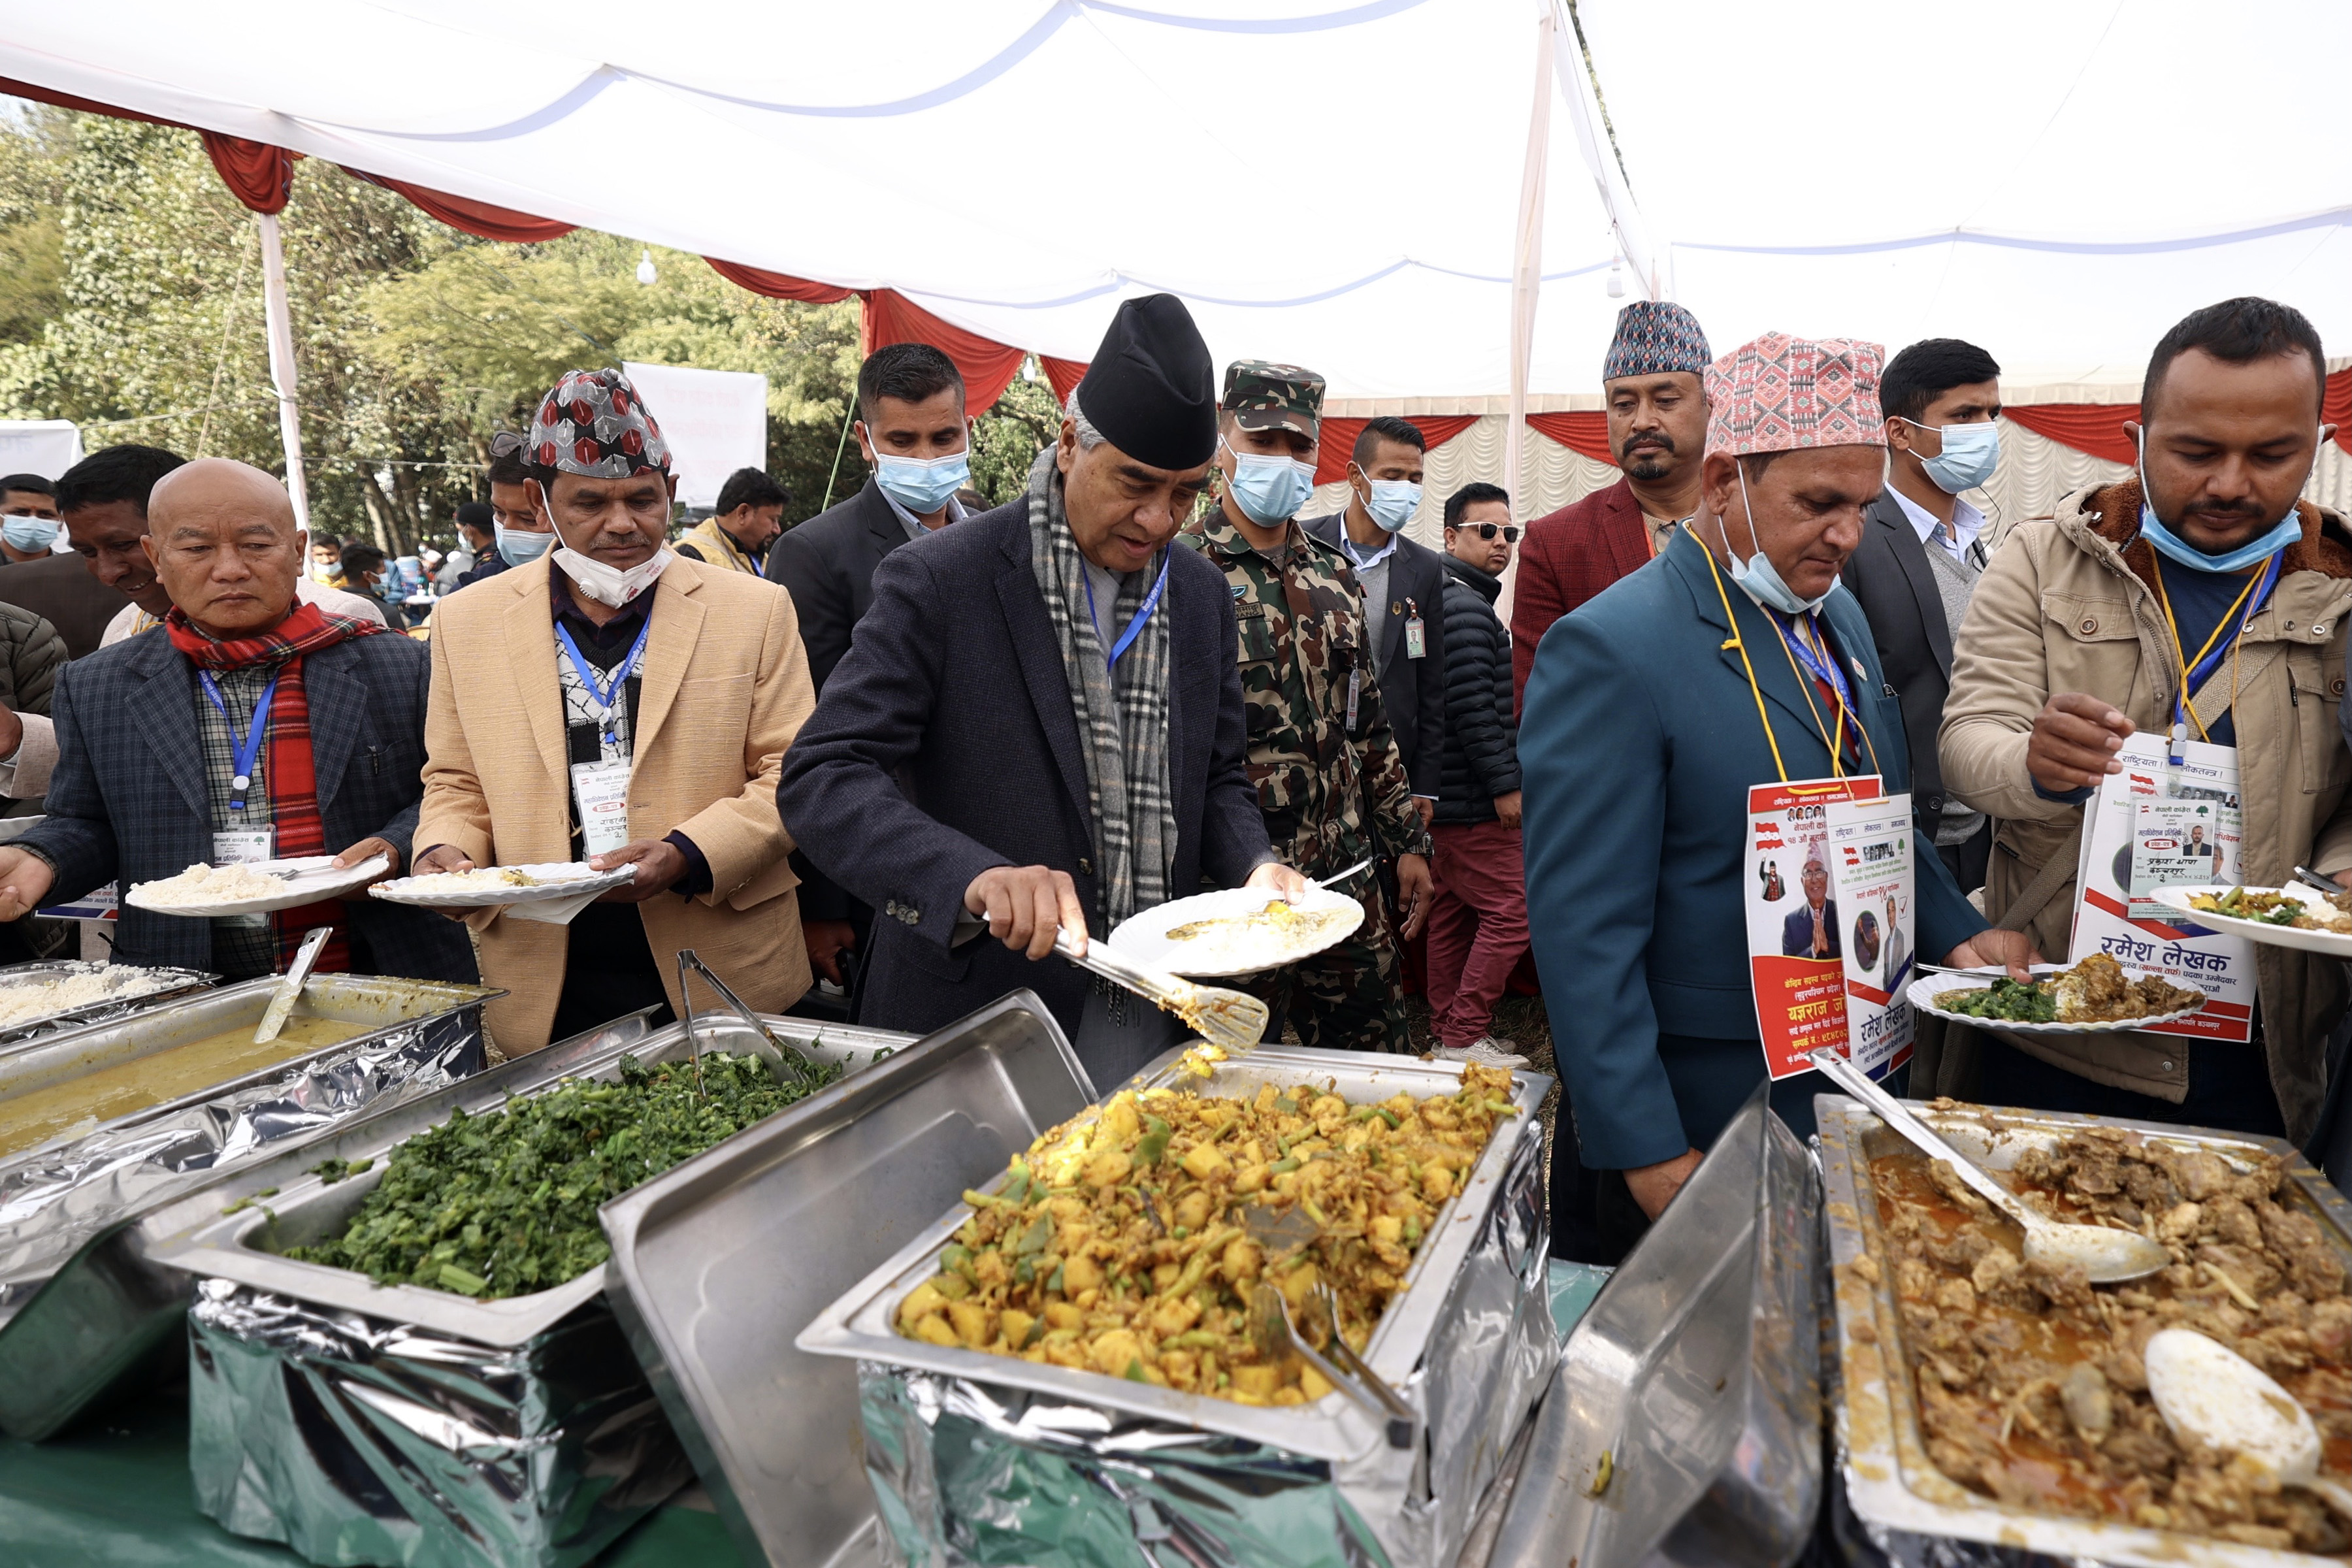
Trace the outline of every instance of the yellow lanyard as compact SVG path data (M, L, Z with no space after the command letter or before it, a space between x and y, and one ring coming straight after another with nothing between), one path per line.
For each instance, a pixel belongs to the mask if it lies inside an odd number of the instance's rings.
M1789 783L1789 776L1749 658L1714 556L1685 522L1684 526L1704 552L1732 633L1721 647L1738 647L1780 782ZM1782 651L1814 718L1817 730L1828 742L1833 777L1845 777L1842 758L1846 704L1839 700L1834 728L1823 721L1812 694L1812 680L1800 669L1783 638ZM1872 739L1865 726L1856 722L1855 731L1869 752L1874 772L1880 771ZM1816 636L1813 646L1825 660L1831 656Z
M2188 658L2164 584L2159 559L2151 552L2157 593L2175 647L2179 683L2179 689L2183 713L2196 725L2200 737L2210 744L2210 731L2190 700L2190 671L2205 660L2233 620L2238 616L2265 574L2259 568L2249 576L2244 589L2220 619L2195 658ZM2234 710L2242 657L2242 635L2234 640L2231 650L2231 683L2230 710ZM2242 634L2242 624L2236 629Z

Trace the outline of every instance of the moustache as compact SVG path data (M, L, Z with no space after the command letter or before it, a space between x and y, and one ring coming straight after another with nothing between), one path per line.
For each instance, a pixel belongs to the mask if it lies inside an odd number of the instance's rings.
M1628 455L1646 449L1655 449L1671 454L1677 449L1672 437L1660 433L1654 434L1645 433L1630 438L1626 444L1625 450Z
M2258 504L2250 500L2232 502L2196 502L2183 508L2183 516L2201 519L2235 521L2260 518L2264 514Z

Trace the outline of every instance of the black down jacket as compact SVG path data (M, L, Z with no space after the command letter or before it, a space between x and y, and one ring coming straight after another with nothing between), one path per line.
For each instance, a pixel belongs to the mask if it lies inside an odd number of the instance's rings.
M1516 746L1511 647L1508 634L1493 607L1500 590L1500 580L1449 554L1442 558L1448 575L1444 590L1445 721L1440 789L1433 819L1438 824L1468 825L1498 819L1494 798L1521 789Z

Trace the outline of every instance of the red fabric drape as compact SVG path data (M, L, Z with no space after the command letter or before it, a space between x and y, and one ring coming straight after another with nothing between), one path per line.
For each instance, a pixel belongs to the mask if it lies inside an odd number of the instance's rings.
M2322 410L2323 422L2336 425L2337 428L2334 442L2348 453L2352 453L2352 367L2326 376Z
M437 221L485 239L512 243L535 243L554 239L571 232L576 226L537 216L345 166L346 174L399 194Z
M704 258L710 267L725 279L748 290L766 297L820 303L838 302L851 298L855 290L710 258Z
M2130 464L2137 460L2136 444L2121 428L2124 422L2138 418L2138 404L2050 404L2005 406L2003 416L2029 430L2067 447L2112 462Z
M296 161L300 155L279 147L202 130L199 136L215 168L233 195L250 210L262 214L278 214L288 205Z
M1598 409L1531 414L1527 416L1527 425L1549 439L1588 458L1614 464L1615 459L1609 442L1606 412Z
M1321 420L1319 450L1314 482L1318 485L1335 482L1343 478L1355 444L1369 420L1356 417L1328 417ZM1433 448L1454 438L1476 421L1474 415L1424 415L1405 416L1421 431L1427 447Z
M900 342L923 342L940 349L955 363L966 384L966 408L975 416L992 406L1019 370L1025 351L1002 344L950 324L891 289L876 289L866 295L861 345L866 354L884 345Z
M1076 362L1040 355L1040 361L1057 403L1066 406L1070 395L1083 378L1088 367L1087 362Z

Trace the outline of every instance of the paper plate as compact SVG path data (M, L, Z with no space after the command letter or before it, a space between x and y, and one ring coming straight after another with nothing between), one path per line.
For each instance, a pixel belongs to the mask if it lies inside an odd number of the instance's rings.
M33 827L46 821L45 815L32 815L23 816L0 818L0 844L14 842Z
M450 909L481 908L563 900L620 886L635 879L634 865L598 873L583 862L531 864L494 869L516 869L537 879L530 886L487 884L476 890L415 890L414 885L424 879L415 877L391 879L368 889L373 897L424 908Z
M152 883L134 887L124 900L132 907L169 916L215 918L268 912L318 902L354 891L390 868L388 859L380 854L340 870L334 868L332 856L304 857L250 863L247 869L284 879L286 891L277 895L201 904L155 904L142 898L142 889Z
M2226 886L2184 885L2157 889L2151 896L2199 927L2269 944L2352 960L2352 934L2278 926L2190 907L2191 895L2219 896L2233 890ZM2326 897L2314 888L2246 888L2248 893L2275 893L2296 900L2308 910L2326 907Z
M1190 942L1169 935L1173 929L1206 920L1241 917L1261 912L1277 896L1262 889L1237 889L1200 894L1140 911L1119 924L1107 939L1113 948L1130 960L1190 978L1215 978L1255 973L1293 963L1332 947L1357 931L1365 915L1361 903L1351 895L1318 888L1292 902L1303 913L1328 912L1339 917L1309 936L1284 943L1269 930L1262 945L1254 945L1244 953L1207 954Z
M2124 1021L2087 1023L2028 1023L1979 1017L1939 1008L1933 1004L1936 995L1956 990L1986 988L2007 971L1996 968L1960 973L1931 973L1914 980L1905 993L1907 1001L1922 1012L1977 1027L2024 1034L2060 1034L2072 1035L2127 1032L2187 1018L2205 1005L2201 995L2194 1005L2170 1013L2141 1016ZM2032 968L2036 978L2047 978L2073 966L2043 963ZM2123 965L2127 977L2142 978L2151 972Z

